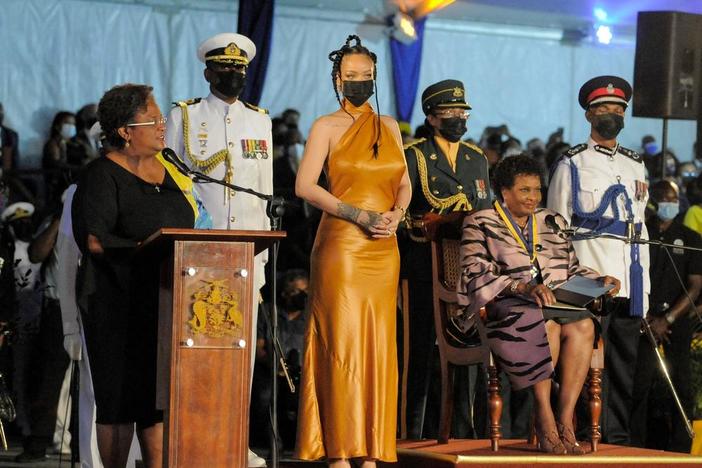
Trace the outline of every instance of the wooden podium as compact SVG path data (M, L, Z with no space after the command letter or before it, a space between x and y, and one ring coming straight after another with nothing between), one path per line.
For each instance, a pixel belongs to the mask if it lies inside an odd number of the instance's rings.
M256 339L251 333L251 315L253 306L258 300L258 292L254 290L254 256L286 234L278 231L247 231L172 229L161 229L144 242L140 252L151 261L160 262L159 322L156 407L164 410L164 441L163 466L168 468L183 467L246 467L249 424L249 394L251 375L250 361Z

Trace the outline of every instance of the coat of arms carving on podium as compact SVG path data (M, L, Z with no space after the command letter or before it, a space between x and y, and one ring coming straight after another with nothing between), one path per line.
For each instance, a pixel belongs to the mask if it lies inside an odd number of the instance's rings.
M192 315L187 322L194 334L201 334L213 338L219 338L225 336L240 336L243 330L244 318L239 306L239 298L237 294L229 289L226 285L227 280L214 280L210 281L204 280L206 284L193 294Z

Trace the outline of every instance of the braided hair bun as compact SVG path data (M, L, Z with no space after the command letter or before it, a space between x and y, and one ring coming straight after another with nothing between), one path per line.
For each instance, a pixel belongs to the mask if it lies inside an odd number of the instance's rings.
M377 76L377 56L362 44L360 37L356 35L349 35L346 40L344 45L340 48L331 52L328 56L329 60L333 63L331 74L333 88L339 105L348 113L342 104L336 81L337 77L340 77L340 67L344 56L354 54L362 54L367 56L373 61L373 78L375 89L376 106L378 109L377 84L375 84ZM377 135L375 144L373 145L374 155L377 158L380 136L380 119L377 115Z
M377 76L377 55L361 44L361 39L356 35L349 35L346 40L344 45L340 49L332 51L328 56L329 60L333 63L331 75L333 87L338 101L340 104L341 102L336 84L336 79L340 74L340 68L342 60L345 55L356 54L362 54L367 56L372 60L374 65L373 72L373 79L375 80ZM352 41L356 41L354 45L351 45Z

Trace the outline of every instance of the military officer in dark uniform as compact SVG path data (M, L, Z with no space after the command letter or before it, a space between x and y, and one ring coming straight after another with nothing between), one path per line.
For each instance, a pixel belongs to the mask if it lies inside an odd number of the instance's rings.
M418 140L404 148L413 194L406 215L407 226L410 240L403 254L403 268L409 283L409 311L405 312L404 319L409 325L408 349L404 349L407 376L403 378L401 418L402 432L409 440L431 435L422 433L435 339L433 315L431 256L430 245L423 232L424 219L428 213L447 214L452 212L478 210L490 207L490 199L487 161L481 149L474 145L460 140L467 130L466 124L471 107L467 104L463 83L456 80L445 80L427 87L422 94L422 107L426 116L425 125L433 131L431 137Z

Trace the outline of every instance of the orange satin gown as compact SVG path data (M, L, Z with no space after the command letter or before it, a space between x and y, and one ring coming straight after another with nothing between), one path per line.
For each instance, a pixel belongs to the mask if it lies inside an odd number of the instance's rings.
M309 460L365 457L387 461L396 461L397 379L396 318L396 302L400 263L396 237L373 239L356 224L325 213L318 229L311 257L310 321L307 326L299 406L296 457ZM390 130L381 123L381 137L378 157L374 159L372 147L377 130L377 115L367 103L360 108L363 112L344 134L327 159L326 170L331 193L345 203L362 209L383 212L393 209L405 166L404 153Z

